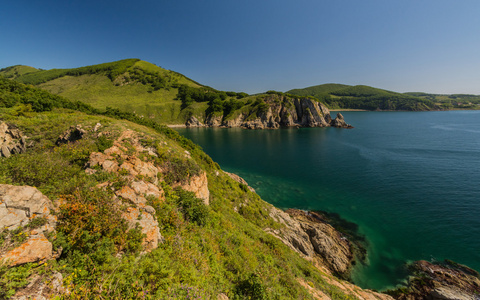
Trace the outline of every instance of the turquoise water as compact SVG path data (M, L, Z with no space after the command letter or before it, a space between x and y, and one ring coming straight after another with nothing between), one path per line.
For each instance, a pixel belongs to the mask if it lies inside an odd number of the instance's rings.
M368 242L368 263L356 266L353 275L354 282L362 287L382 290L402 282L405 278L404 262L422 259L429 260L441 260L448 258L480 271L480 111L450 111L446 112L344 112L345 120L356 127L350 130L333 128L316 128L264 130L221 129L217 128L183 129L177 130L202 146L206 152L225 170L239 174L267 201L280 208L296 208L337 213L344 219L358 224L359 233L365 236Z

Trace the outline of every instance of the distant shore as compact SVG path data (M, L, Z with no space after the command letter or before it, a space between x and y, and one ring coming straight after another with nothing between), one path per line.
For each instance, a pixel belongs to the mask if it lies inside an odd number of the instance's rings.
M369 110L359 109L330 109L329 108L330 112L339 111L367 111Z

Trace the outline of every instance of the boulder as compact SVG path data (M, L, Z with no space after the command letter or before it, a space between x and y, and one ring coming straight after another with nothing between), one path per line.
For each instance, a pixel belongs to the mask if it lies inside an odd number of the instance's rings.
M15 126L11 124L8 124L4 122L0 122L0 157L9 157L14 154L18 154L22 153L26 151L26 138L20 130Z
M53 251L53 247L50 241L45 237L43 233L33 236L29 237L27 241L18 247L6 253L1 256L2 261L7 261L8 265L15 266L32 262L43 262L55 258L56 256Z
M49 217L51 209L53 208L52 202L37 189L29 186L17 186L2 184L0 184L0 228L12 230L20 226L26 226L34 217Z
M58 257L61 253L54 253L52 243L45 237L44 233L55 231L56 221L56 217L49 213L53 208L52 202L37 189L29 186L16 186L0 184L0 230L13 230L27 225L36 218L45 218L47 223L40 227L30 231L27 241L11 250L7 252L0 253L0 260L6 261L13 266L33 262L40 262Z
M330 122L330 124L332 127L345 128L352 128L354 127L346 123L342 114L341 113L337 113L337 117Z
M75 125L77 126L72 126L66 131L57 138L56 144L59 145L67 143L76 141L82 139L84 135L86 132L82 127L81 125Z

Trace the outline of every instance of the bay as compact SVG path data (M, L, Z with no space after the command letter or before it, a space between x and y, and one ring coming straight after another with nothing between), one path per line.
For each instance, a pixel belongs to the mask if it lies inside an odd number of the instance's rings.
M321 210L338 214L344 219L358 225L358 233L367 239L368 260L366 264L357 264L352 275L353 282L365 288L385 290L405 281L405 262L423 259L428 261L450 259L480 271L480 111L447 111L442 112L342 112L347 122L353 125L355 129L321 128L312 128L268 130L254 130L211 128L176 129L182 134L200 145L224 170L236 173L246 180L264 200L280 208L296 208L308 210Z

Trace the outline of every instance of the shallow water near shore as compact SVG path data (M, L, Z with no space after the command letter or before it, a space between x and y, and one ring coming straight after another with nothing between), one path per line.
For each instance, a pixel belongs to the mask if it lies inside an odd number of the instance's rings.
M310 210L320 210L339 214L343 219L358 224L358 233L365 236L368 243L368 264L357 264L352 275L354 282L362 287L380 290L393 287L405 279L405 262L416 260L441 260L448 258L480 271L480 111L448 111L444 112L342 112L347 122L353 125L355 129L315 128L264 130L223 129L219 128L175 129L200 145L224 170L239 174L253 187L263 199L280 208L296 208Z

